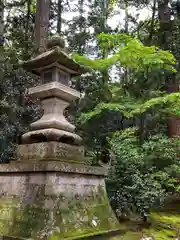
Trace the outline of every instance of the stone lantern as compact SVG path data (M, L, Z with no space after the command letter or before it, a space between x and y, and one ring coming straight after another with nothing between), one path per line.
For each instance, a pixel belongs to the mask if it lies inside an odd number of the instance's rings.
M108 170L101 167L87 165L84 160L84 149L81 145L81 139L78 135L74 133L74 126L67 121L63 114L64 109L73 101L80 97L80 93L69 87L68 84L72 76L80 75L81 71L81 67L67 55L60 46L51 46L51 48L33 59L24 63L24 68L28 71L32 72L40 77L41 81L40 85L29 89L29 94L34 98L39 98L42 104L44 111L42 118L31 124L31 131L26 133L22 137L22 144L18 146L17 153L17 160L0 166L0 236L3 239L26 239L37 240L42 239L55 240L100 239L112 239L111 236L116 235L119 228L119 224L109 204L104 179Z
M84 154L83 148L78 146L82 141L81 137L74 133L75 127L64 118L64 110L74 101L80 97L80 93L69 86L71 81L71 77L81 75L81 69L79 65L71 59L69 57L63 50L64 45L58 46L53 46L51 42L51 48L46 52L39 55L35 58L24 63L24 68L29 71L39 76L40 78L41 85L29 89L29 95L34 99L39 98L44 112L42 118L31 124L31 131L26 133L22 137L22 141L23 145L20 145L17 152L19 160L36 159L43 160L51 158L52 159L60 159L60 154L64 158L65 150L69 159L73 154L75 159L70 160L76 160L76 155L79 161L81 160Z

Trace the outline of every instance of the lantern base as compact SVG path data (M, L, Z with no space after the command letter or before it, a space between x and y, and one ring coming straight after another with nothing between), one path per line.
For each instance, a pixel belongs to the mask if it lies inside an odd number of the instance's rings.
M76 134L69 132L57 129L51 128L47 129L45 129L37 130L26 133L22 136L22 143L24 144L28 144L42 142L48 142L53 141L65 143L73 145L80 145L82 141L81 137Z

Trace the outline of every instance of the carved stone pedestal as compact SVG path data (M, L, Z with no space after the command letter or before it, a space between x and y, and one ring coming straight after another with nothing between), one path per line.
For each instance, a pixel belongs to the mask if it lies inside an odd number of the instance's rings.
M109 204L106 192L104 179L105 171L100 167L92 167L81 164L77 164L60 162L34 162L19 162L3 165L1 165L0 172L0 235L5 236L7 240L11 237L18 239L41 239L56 240L67 239L71 240L76 239L83 239L93 237L97 240L99 235L103 235L104 239L108 239L109 234L115 234L119 225Z

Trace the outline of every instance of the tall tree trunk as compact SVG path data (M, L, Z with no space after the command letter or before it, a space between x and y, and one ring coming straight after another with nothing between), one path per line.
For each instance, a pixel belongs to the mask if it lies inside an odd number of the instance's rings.
M25 53L28 52L28 48L29 46L28 42L29 38L29 31L30 21L31 7L32 0L28 0L27 3L27 14L26 19L25 34Z
M105 33L107 33L107 23L109 12L109 2L108 0L104 0L103 2L102 0L102 14L101 31ZM102 162L103 163L108 164L110 161L110 154L108 146L108 142L106 138L104 141L104 142L102 150L101 149L100 159ZM108 70L104 70L102 73L102 76L105 90L107 88L108 88L109 77L109 73ZM102 52L102 59L106 59L108 56L108 49L104 48Z
M155 22L155 18L156 10L157 0L153 0L152 15L150 29L150 31L148 39L148 45L151 45L152 43L152 41L154 30L155 25L154 27L155 23L154 25Z
M128 30L129 26L127 25L129 25L128 16L128 4L127 0L124 1L125 15L125 33L128 34Z
M36 13L35 30L35 35L36 47L38 52L42 52L46 51L47 46L48 32L49 23L50 11L50 0L37 0L36 5Z
M128 16L128 1L126 0L124 2L125 16L125 23L124 27L125 29L125 33L128 34L129 27L129 23L128 19L129 21ZM128 68L125 68L124 77L126 83L128 83L129 77L129 75Z
M78 4L80 17L81 20L83 19L84 5L84 0L78 0ZM78 52L78 53L82 55L84 52L84 40L81 41L81 39L79 39ZM84 22L84 21L80 21L79 28L79 32L82 33L84 28L83 24Z
M160 27L159 42L160 47L164 49L165 50L169 49L169 42L168 40L171 33L171 12L170 8L168 4L169 4L169 0L158 0L158 15L160 23Z
M57 32L60 36L61 35L62 25L62 0L58 0L58 10L57 25Z
M0 0L0 48L4 43L4 0Z
M101 31L105 33L107 32L107 28L108 12L108 0L104 0L103 2L102 0L102 22ZM103 73L103 80L105 85L107 85L109 80L109 75L108 70L104 70ZM108 52L106 48L104 48L104 50L102 52L102 59L106 59L108 56Z
M172 33L172 26L173 22L171 20L171 10L169 6L168 5L170 1L168 0L159 0L158 3L158 12L160 23L160 35L159 41L161 48L163 48L165 50L171 50L171 44L170 46L171 40L170 42L170 37ZM171 116L168 121L168 134L169 136L180 135L180 119L178 122L176 116ZM179 91L179 84L175 74L171 74L167 79L167 91L168 93L177 92Z
M84 0L79 0L78 2L79 8L80 18L84 17L83 16L84 2ZM81 32L83 28L83 24L81 21L80 28L80 32Z

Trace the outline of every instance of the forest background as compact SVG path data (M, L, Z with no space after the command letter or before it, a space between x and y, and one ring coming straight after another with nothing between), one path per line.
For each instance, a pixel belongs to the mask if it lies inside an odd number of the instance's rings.
M73 103L65 113L68 119L76 125L78 133L82 135L86 151L86 157L88 162L93 165L103 165L109 168L109 174L106 181L109 198L114 209L119 216L135 214L145 218L152 208L163 206L164 200L180 191L179 181L180 169L180 95L179 91L180 59L180 1L160 0L81 0L71 1L67 0L49 1L43 5L38 5L42 0L32 0L6 1L0 0L0 162L4 163L16 159L15 146L20 143L20 136L29 129L29 124L41 116L42 110L38 101L33 101L27 94L28 87L37 85L39 79L25 72L21 67L21 62L35 55L40 42L36 33L37 22L43 11L48 20L46 26L42 26L42 31L48 32L49 37L55 34L60 34L66 42L66 49L76 61L85 66L88 71L79 78L73 79L72 86L82 93L81 101Z

